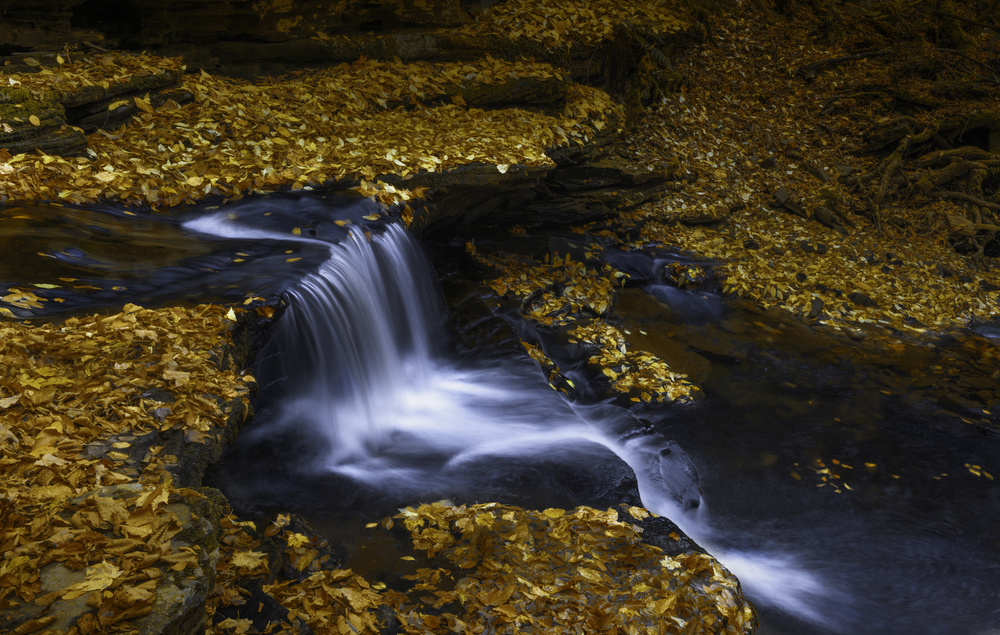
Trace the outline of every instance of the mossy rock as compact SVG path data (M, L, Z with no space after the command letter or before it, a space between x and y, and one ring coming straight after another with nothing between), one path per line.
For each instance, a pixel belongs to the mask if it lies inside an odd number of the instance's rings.
M63 106L53 98L34 99L26 89L0 89L0 148L5 148L10 154L39 151L49 154L68 155L79 153L87 147L87 141L82 131L67 124Z
M108 100L119 96L130 95L142 96L146 93L177 84L183 74L181 70L164 70L163 71L144 75L140 74L132 74L127 81L119 84L111 84L107 87L95 84L90 86L83 87L73 92L60 95L58 100L67 108L76 108L88 103Z

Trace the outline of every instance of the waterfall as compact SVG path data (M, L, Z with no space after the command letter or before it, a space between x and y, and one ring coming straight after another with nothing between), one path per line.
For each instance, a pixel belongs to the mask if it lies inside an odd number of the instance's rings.
M442 351L445 316L434 276L416 242L400 227L392 224L375 233L351 225L335 242L259 228L265 222L254 219L244 205L242 214L218 213L187 222L186 229L231 238L254 238L327 244L331 257L285 294L287 307L276 326L263 355L277 361L272 382L280 396L264 421L258 420L244 437L271 437L291 431L310 434L327 444L307 469L340 474L402 497L453 495L477 487L492 487L488 481L508 478L523 465L536 472L539 464L562 463L579 472L594 472L594 466L605 466L613 474L616 463L635 473L641 495L656 498L660 513L676 518L699 507L701 500L696 471L680 447L654 433L623 438L621 433L636 426L624 410L571 406L547 386L532 363L510 359L457 362ZM608 492L622 483L611 478Z
M367 239L364 231L352 227L346 240L330 247L330 256L317 273L309 275L287 294L288 306L276 333L291 410L286 414L321 431L330 442L329 462L335 464L384 450L394 423L394 403L399 392L422 386L433 372L432 353L435 343L444 339L439 319L442 314L429 267L415 244L399 226L389 226L384 234Z
M329 259L285 292L286 309L274 325L262 355L275 376L262 380L262 390L276 395L236 444L269 448L292 436L304 439L291 452L264 455L266 460L292 461L276 479L264 464L247 461L226 492L231 496L263 497L290 504L291 498L328 499L333 514L449 498L476 501L493 500L531 506L616 506L637 489L640 500L630 500L674 521L684 532L708 548L747 583L753 600L837 632L828 604L848 610L853 601L785 550L744 550L726 538L731 532L715 528L703 500L695 467L679 444L638 424L627 411L606 404L589 406L568 403L547 385L534 363L510 352L493 359L459 360L444 350L446 318L435 278L416 242L398 225L367 229L360 222L323 239L273 231L274 219L256 223L244 215L218 213L186 223L187 229L227 237L319 243L329 248Z

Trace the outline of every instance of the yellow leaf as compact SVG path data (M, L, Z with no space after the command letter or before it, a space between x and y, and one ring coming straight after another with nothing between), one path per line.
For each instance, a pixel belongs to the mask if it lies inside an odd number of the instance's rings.
M150 103L146 100L138 97L133 97L134 101L137 107L145 112L151 113L155 113L155 110Z
M41 123L39 118L35 115L30 115L29 118L30 123L35 126L40 126Z
M584 567L580 567L578 570L581 576L586 579L593 582L598 582L602 581L602 575L596 570Z
M204 178L200 176L191 176L186 179L187 184L193 187L198 187L204 183Z
M233 554L231 561L232 566L240 568L255 569L267 561L267 555L265 552L247 551L240 551Z
M113 564L106 562L102 562L87 568L86 573L86 579L82 582L74 584L68 587L62 597L63 599L70 600L78 598L87 593L94 591L100 591L105 589L112 585L116 579L122 575L123 571Z
M509 619L513 619L517 617L518 613L516 609L509 604L503 604L495 608L496 612L501 614Z
M177 387L184 385L190 380L190 372L167 369L163 373L164 380L172 380Z

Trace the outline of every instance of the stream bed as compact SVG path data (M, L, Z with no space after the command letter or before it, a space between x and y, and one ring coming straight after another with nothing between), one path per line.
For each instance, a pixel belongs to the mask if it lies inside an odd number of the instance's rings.
M984 635L1000 632L1000 444L1000 435L989 427L967 422L910 382L957 355L1000 345L988 328L906 345L903 354L887 359L867 334L851 338L808 328L793 318L706 294L690 295L652 285L623 289L613 317L629 334L629 345L651 351L695 377L706 398L687 404L622 409L605 404L578 405L565 401L518 348L480 346L473 354L454 345L439 285L416 244L394 225L363 219L373 211L366 204L279 197L240 205L235 213L206 212L186 227L170 219L138 219L109 209L7 208L0 234L10 240L0 279L10 284L40 284L52 302L21 317L58 318L61 314L123 304L243 298L247 293L288 302L257 362L262 388L256 417L211 477L240 510L252 515L280 509L303 513L336 534L336 517L373 519L403 505L449 497L457 501L500 500L528 506L617 505L623 493L638 492L644 505L670 518L734 572L758 609L764 634L882 633ZM932 389L945 394L961 374L935 374Z

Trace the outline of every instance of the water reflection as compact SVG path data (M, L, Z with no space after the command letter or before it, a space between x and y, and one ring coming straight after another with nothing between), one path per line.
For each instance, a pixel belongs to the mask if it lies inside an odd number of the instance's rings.
M274 299L309 271L315 270L325 258L325 249L289 241L271 240L229 241L183 229L184 213L159 214L130 212L109 208L33 204L0 206L0 286L28 291L38 299L3 305L18 317L42 317L114 307L130 302L149 307L167 303L217 301L239 302L251 294ZM271 204L277 218L286 225L288 236L296 223L302 224L292 203Z

